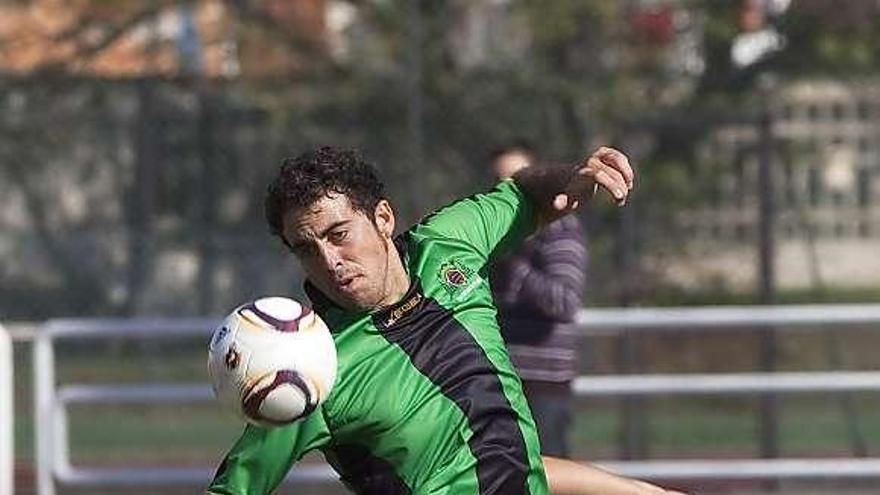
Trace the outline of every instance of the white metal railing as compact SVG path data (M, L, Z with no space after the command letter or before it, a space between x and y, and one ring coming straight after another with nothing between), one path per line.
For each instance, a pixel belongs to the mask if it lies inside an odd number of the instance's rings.
M10 336L4 327L0 324L0 495L12 495L14 487L14 431L13 427L14 415L13 362L12 342Z
M59 320L48 322L34 338L34 364L38 495L54 495L55 482L71 485L204 485L210 477L211 468L91 468L70 465L67 441L67 409L71 404L106 403L202 402L213 400L207 384L69 385L58 387L55 380L54 340L58 339L119 338L171 338L207 336L217 319L136 320ZM880 305L842 305L824 306L807 305L778 307L656 308L581 310L577 319L591 335L631 332L688 330L701 331L724 328L802 328L880 323ZM880 391L880 372L838 372L805 373L762 373L594 376L579 377L575 383L575 394L583 397L781 393ZM612 470L633 476L651 479L732 479L841 478L880 478L880 458L843 459L701 460L606 462L601 465ZM288 480L328 482L336 477L325 465L297 466Z
M623 331L630 332L667 330L674 331L688 329L703 331L734 328L785 327L789 329L814 327L818 325L847 325L880 323L880 304L846 304L824 305L805 304L801 305L769 306L727 306L672 308L605 308L580 310L575 320L591 334L599 334L609 331L616 333Z
M854 392L880 391L880 371L853 372L833 371L825 372L727 373L723 374L661 374L641 375L585 376L578 377L573 384L575 394L582 397L694 395L734 395L768 393Z
M805 458L803 459L768 459L696 460L601 462L600 466L613 472L624 473L629 476L641 479L660 479L688 481L705 480L753 480L772 479L776 480L805 479L875 479L880 477L880 458Z
M113 402L118 398L111 394L102 394L103 386L73 385L56 389L54 342L59 339L84 339L116 337L149 339L206 336L219 320L202 318L184 319L136 319L122 320L98 319L52 320L34 335L33 353L36 466L37 495L55 495L55 482L71 485L102 485L114 482L127 485L140 483L161 484L178 484L198 478L204 483L210 470L193 470L170 468L142 469L94 469L74 467L69 458L67 402L78 398L77 394L89 396L92 402ZM140 399L191 402L187 396L173 395L175 388L169 388L166 393L152 394ZM117 386L117 391L137 395L144 385ZM210 393L197 395L194 400L203 401L210 397Z

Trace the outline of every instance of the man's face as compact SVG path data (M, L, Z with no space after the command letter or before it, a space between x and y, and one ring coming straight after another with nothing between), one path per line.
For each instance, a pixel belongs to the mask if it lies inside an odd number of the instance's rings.
M502 154L493 161L493 170L496 176L500 179L507 179L511 177L517 172L530 165L530 159L526 154L518 151L513 151Z
M353 208L347 196L331 192L324 196L309 207L290 210L283 217L283 234L302 266L310 282L335 303L348 310L371 310L390 303L389 271L390 251L394 249L391 239L394 227L394 215L388 202L382 199L371 216Z

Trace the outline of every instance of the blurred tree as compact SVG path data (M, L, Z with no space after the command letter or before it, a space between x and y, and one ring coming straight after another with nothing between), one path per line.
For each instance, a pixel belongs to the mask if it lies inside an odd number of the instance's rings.
M6 214L4 240L18 262L3 266L4 314L17 318L41 318L52 315L133 314L143 312L210 312L235 302L242 292L260 291L268 271L253 271L252 260L234 263L241 271L223 303L215 300L216 289L231 284L214 245L220 229L235 229L247 236L263 232L257 207L245 213L229 201L241 197L249 185L244 178L261 184L253 196L260 198L264 173L248 174L240 159L260 156L265 142L279 138L271 133L256 140L248 138L254 127L252 104L241 98L226 78L263 78L303 74L306 59L315 59L309 70L319 69L322 47L323 1L286 2L156 1L109 2L97 0L64 4L40 1L0 4L0 53L7 118L2 121L4 145L3 170L10 206L21 205ZM174 297L189 281L202 286L195 297ZM255 67L237 64L238 50L248 54ZM228 236L220 249L235 250ZM227 117L235 121L233 126L224 126ZM257 127L267 126L260 116Z
M513 137L528 137L551 161L574 161L594 141L613 142L634 155L642 177L641 190L630 209L633 226L616 226L620 215L599 207L589 214L590 223L608 226L593 237L595 300L641 300L656 292L648 268L633 262L640 283L624 289L611 268L616 246L606 232L631 232L626 259L640 260L640 250L676 249L675 212L712 199L714 169L695 157L696 146L716 124L749 112L753 73L768 66L784 77L873 74L877 65L877 8L873 2L801 0L771 22L787 41L784 49L746 71L737 70L730 61L731 44L739 32L740 3L701 0L621 1L586 0L479 2L276 0L135 0L121 4L104 0L75 2L7 2L0 4L0 83L4 88L6 154L25 166L3 160L4 189L26 205L29 246L67 252L39 270L50 278L61 279L71 300L89 292L106 312L211 311L262 287L281 287L272 273L244 282L256 262L246 260L245 245L276 249L263 233L259 202L264 182L279 158L310 146L329 143L362 148L384 171L407 223L449 200L478 189L487 181L486 150ZM68 190L88 190L89 216L120 233L100 249L89 251L101 267L71 262L60 269L64 259L79 260L70 232L90 221L66 218ZM210 285L200 303L174 296L187 286ZM50 313L94 312L93 306L73 304ZM0 271L5 280L28 278L9 264ZM113 178L88 188L89 169ZM35 190L48 176L66 191ZM179 278L173 291L159 288L169 273ZM257 264L275 263L281 253L272 251Z
M702 80L701 91L696 97L700 99L712 94L716 97L729 97L751 90L754 76L769 69L783 78L816 77L852 78L877 75L880 66L880 4L858 0L800 0L791 3L785 11L778 15L768 12L762 22L777 29L786 41L784 49L745 70L739 71L733 66L730 55L731 44L742 29L742 7L745 2L703 2L707 15L706 41L707 53L707 71Z

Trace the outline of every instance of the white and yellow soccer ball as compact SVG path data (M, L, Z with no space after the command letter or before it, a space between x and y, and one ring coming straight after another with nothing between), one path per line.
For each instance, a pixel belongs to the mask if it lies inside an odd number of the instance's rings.
M328 397L334 384L337 366L336 349L330 333L324 321L308 307L292 299L281 297L264 297L237 307L214 331L209 345L208 368L215 394L221 403L249 423L265 427L273 427L287 424L307 416Z

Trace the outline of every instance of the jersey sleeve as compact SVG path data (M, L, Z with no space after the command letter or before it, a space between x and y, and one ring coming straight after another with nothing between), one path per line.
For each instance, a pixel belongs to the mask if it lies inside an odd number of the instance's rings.
M320 448L329 442L330 434L320 409L302 420L286 426L275 428L264 428L248 425L220 465L206 493L220 495L269 495L283 480L291 466L309 451Z
M437 211L423 220L422 226L430 231L435 235L462 240L473 246L479 254L488 259L515 246L536 229L535 209L518 185L512 180L506 180L501 182L488 192L477 194L460 200Z

